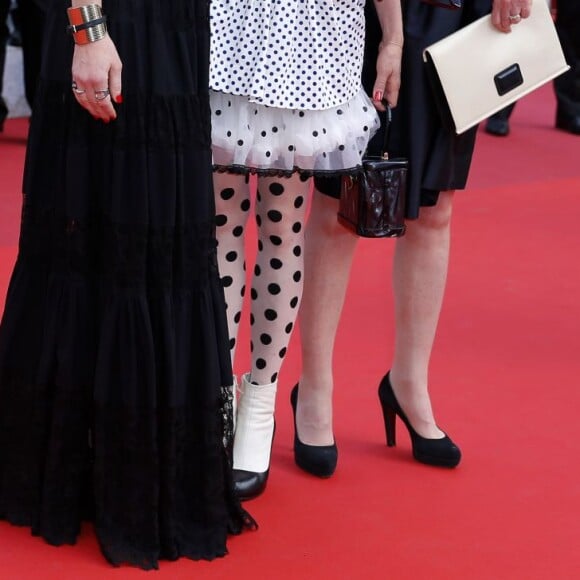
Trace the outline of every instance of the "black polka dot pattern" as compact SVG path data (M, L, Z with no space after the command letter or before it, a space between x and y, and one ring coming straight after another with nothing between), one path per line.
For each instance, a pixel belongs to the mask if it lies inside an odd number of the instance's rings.
M351 100L341 106L345 113L338 115L335 109L300 111L288 109L277 109L275 114L269 106L254 104L242 95L230 96L236 104L227 115L216 116L215 111L226 97L223 93L210 91L210 102L212 114L212 149L214 164L223 169L245 167L252 168L258 173L267 174L271 169L292 172L297 168L310 172L341 172L361 166L361 151L366 150L369 141L379 125L378 116L369 98L362 88ZM279 115L283 119L276 131L269 125L272 115ZM250 116L250 124L241 124L238 119ZM249 115L252 108L257 114Z
M364 0L269 0L265 2L250 0L212 0L210 4L211 43L210 50L210 89L214 163L220 167L244 166L265 172L269 169L323 171L352 169L360 165L360 151L365 149L378 123L376 111L361 87L361 74L364 50Z
M257 254L253 268L249 290L251 298L246 304L250 306L251 350L252 355L251 382L258 384L267 384L276 380L287 351L288 344L295 325L302 288L303 254L303 228L311 180L304 180L295 175L285 179L260 177L257 182L260 195L256 195L256 215L261 215L262 219L258 221L258 244L261 249ZM217 172L214 176L216 196L216 212L224 217L216 229L218 241L218 261L227 303L228 329L232 338L230 344L233 359L239 325L242 318L243 292L246 283L245 262L245 242L243 234L250 213L241 209L250 198L249 185L243 176Z
M218 258L222 283L226 297L228 326L230 337L230 349L232 360L235 354L237 330L242 318L242 309L245 292L245 278L244 233L250 209L250 196L249 187L244 175L232 180L228 177L223 180L214 179L214 184L216 207L216 232L218 240Z
M224 188L220 193L220 197L224 200L228 200L232 198L234 194L235 193L233 188Z
M364 42L364 0L310 0L270 0L266 2L219 0L212 0L210 13L212 34L211 47L211 88L227 93L249 95L256 102L273 107L304 109L326 109L348 101L359 88ZM269 126L273 132L277 132L277 125L273 123ZM288 47L293 47L290 59Z
M280 222L282 219L282 213L276 210L271 210L267 212L267 214L269 219L274 222Z

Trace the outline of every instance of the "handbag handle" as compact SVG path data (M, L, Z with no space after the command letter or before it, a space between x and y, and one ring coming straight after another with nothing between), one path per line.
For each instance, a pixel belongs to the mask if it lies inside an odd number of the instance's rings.
M386 160L389 158L388 149L388 143L390 134L392 118L392 110L390 106L387 101L383 99L382 103L386 108L384 119L385 123L384 132L383 142L381 150L381 157Z

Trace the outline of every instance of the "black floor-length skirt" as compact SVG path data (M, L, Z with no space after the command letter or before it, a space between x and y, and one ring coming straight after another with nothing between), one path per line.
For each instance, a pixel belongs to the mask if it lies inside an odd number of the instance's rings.
M112 564L131 563L146 568L158 567L158 560L185 557L211 559L226 553L226 535L252 524L232 493L228 443L231 432L231 401L224 386L232 383L224 299L217 270L211 167L208 85L209 20L207 0L103 0L110 32L123 62L123 104L117 106L118 120L107 124L95 120L75 102L71 88L72 39L66 35L66 0L51 0L47 24L43 70L31 125L24 180L24 198L19 252L0 329L0 518L28 527L52 544L75 543L83 519L92 519L104 555Z

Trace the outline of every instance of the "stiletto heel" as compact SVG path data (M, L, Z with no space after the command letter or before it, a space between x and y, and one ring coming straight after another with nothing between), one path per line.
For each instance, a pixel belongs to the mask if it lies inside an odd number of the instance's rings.
M396 442L395 431L396 416L398 416L405 425L410 435L414 459L418 461L429 465L455 468L461 460L461 451L445 433L443 438L433 439L425 438L418 434L410 423L406 415L400 406L394 394L388 372L379 385L378 393L383 413L388 446L395 446Z
M293 412L294 422L294 456L296 465L305 471L320 478L327 478L332 476L337 466L338 452L336 441L332 445L322 446L304 444L298 437L296 421L296 414L298 391L298 384L292 389L291 396L291 404Z
M384 418L387 446L392 447L396 446L396 413L394 409L386 405L382 405L382 409Z

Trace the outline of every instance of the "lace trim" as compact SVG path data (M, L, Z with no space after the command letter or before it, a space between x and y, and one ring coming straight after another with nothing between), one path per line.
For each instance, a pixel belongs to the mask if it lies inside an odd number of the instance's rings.
M9 377L0 366L0 517L16 525L31 527L31 532L55 546L76 543L83 519L94 519L96 535L105 558L113 565L130 564L146 569L156 569L160 559L174 560L180 557L211 560L227 553L226 536L257 528L256 522L241 506L234 492L229 452L219 452L220 440L213 428L219 428L220 421L191 419L193 409L198 409L194 399L179 409L135 408L99 405L93 417L84 389L51 385L43 387ZM89 433L95 433L95 446L91 446Z
M238 165L231 165L225 166L223 165L213 164L213 171L220 173L229 173L241 175L254 175L270 177L290 177L297 173L305 178L316 177L339 177L343 175L357 175L361 170L362 166L355 167L337 170L308 170L295 167L291 170L269 169L263 169Z

